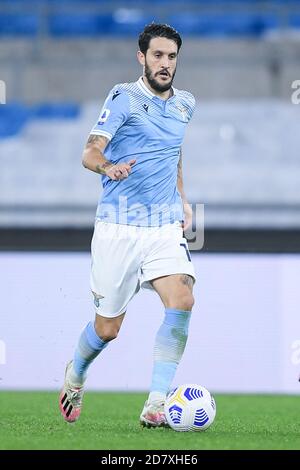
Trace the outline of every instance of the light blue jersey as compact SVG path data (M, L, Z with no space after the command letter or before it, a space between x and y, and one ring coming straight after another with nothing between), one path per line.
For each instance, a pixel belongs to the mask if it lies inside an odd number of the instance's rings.
M114 163L127 162L132 159L137 159L128 177L119 181L112 180L106 176L102 176L103 192L97 211L97 218L109 222L142 226L159 226L179 220L183 220L183 209L181 197L177 188L178 163L186 126L192 116L195 106L195 99L190 93L172 88L174 94L167 100L162 100L148 89L141 78L136 82L116 85L109 94L105 102L97 123L92 129L91 134L102 135L108 138L109 142L104 153L106 159Z

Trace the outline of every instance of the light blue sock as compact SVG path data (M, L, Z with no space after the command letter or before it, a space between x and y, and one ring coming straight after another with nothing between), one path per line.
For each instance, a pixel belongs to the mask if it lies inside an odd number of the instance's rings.
M170 388L171 383L175 375L177 367L180 361L184 351L188 334L188 328L191 315L191 311L186 311L167 308L165 310L165 318L156 336L154 350L154 363L152 375L152 381L150 389L150 396L154 397L156 393L166 395Z
M108 342L104 342L97 334L93 322L89 322L81 334L74 356L73 361L73 366L71 370L70 377L70 381L75 384L83 384L86 377L86 373L89 366L93 361L99 354L108 344Z

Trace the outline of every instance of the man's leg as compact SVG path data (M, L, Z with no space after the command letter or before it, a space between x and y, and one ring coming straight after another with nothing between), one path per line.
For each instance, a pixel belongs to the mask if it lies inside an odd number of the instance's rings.
M194 281L191 276L184 274L176 274L159 278L152 281L152 286L159 295L165 307L165 315L164 320L156 335L154 351L154 363L149 397L140 418L141 424L151 426L159 426L165 424L165 417L163 411L163 405L171 384L184 351L188 334L188 328L192 309L194 302L192 291Z
M79 417L82 405L83 387L86 377L88 367L107 345L112 340L116 338L124 318L125 312L117 317L113 318L107 318L96 314L95 322L90 322L82 332L77 346L75 352L73 360L67 365L64 386L60 396L60 409L63 416L66 421L71 422L76 421Z
M96 220L92 243L91 290L94 295L96 318L94 323L89 323L81 335L75 352L74 359L67 366L64 388L60 398L60 409L63 416L67 421L75 421L79 417L82 399L84 381L88 367L109 342L116 337L121 326L128 303L139 290L140 245L136 243L137 236L135 227L124 226L117 224L112 224ZM123 312L119 315L115 316L118 312Z

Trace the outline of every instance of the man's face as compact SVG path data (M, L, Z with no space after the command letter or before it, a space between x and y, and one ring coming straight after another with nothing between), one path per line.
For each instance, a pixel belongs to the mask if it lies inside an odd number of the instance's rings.
M151 39L146 55L142 54L140 61L145 68L145 75L151 87L158 92L163 92L170 89L176 72L177 54L177 44L172 40L166 38L158 37Z

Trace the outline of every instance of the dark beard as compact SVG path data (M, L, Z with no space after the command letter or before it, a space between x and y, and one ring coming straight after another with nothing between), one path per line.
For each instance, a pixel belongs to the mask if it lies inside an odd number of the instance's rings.
M150 69L146 62L145 67L145 75L152 89L160 93L167 91L171 88L175 76L176 70L176 68L170 82L164 85L159 84L154 77L153 77Z

